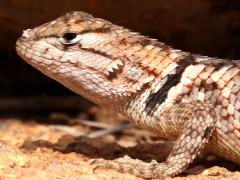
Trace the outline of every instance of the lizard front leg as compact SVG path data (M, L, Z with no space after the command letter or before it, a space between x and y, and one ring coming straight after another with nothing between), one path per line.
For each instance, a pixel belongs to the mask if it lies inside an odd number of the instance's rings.
M217 117L215 113L214 109L204 103L200 102L184 103L178 105L171 108L166 109L161 115L161 119L159 120L168 121L166 120L173 121L171 120L182 122L182 127L178 127L182 129L177 139L169 156L165 162L161 163L156 163L156 161L152 161L151 163L141 162L143 161L124 158L120 158L112 161L105 161L104 159L103 166L105 167L112 168L122 172L127 173L133 174L140 177L147 178L160 178L164 176L173 176L181 172L189 166L196 156L209 140L214 129L214 127ZM97 163L101 163L101 161Z

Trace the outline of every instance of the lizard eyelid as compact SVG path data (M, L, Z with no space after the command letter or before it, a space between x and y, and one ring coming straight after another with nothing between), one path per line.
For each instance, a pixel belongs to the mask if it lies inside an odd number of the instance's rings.
M60 42L65 45L74 45L79 42L81 38L80 35L79 35L75 33L67 33L63 34L64 35L60 38Z

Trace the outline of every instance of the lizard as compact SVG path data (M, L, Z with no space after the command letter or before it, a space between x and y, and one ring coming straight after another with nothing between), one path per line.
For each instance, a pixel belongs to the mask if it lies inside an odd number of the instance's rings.
M154 132L159 136L174 141L173 147L165 162L159 163L153 161L149 163L134 159L127 160L123 158L108 161L107 166L122 172L129 173L144 178L159 178L178 175L188 167L200 152L206 151L240 165L240 98L239 94L240 84L240 62L231 60L208 57L179 50L146 36L110 22L81 11L73 11L40 26L23 31L23 35L16 41L16 50L19 56L34 67L78 94L85 97L102 107L106 107L122 114L141 128Z

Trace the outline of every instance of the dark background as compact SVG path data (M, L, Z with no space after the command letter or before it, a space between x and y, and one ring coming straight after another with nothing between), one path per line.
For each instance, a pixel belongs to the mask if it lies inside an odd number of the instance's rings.
M78 96L76 96L64 87L43 75L19 58L15 52L15 43L17 39L22 33L23 30L37 26L54 19L59 16L69 11L76 10L84 11L92 14L96 17L106 19L115 23L158 39L176 48L183 50L210 56L216 56L221 58L240 59L240 0L234 0L140 0L125 0L121 1L111 0L20 0L0 0L0 112L31 111L35 111L58 110L62 111L69 110L79 110L85 107L88 103Z

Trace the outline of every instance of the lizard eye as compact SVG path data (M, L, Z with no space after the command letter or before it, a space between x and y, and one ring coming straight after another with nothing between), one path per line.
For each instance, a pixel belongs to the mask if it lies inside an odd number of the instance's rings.
M64 34L63 35L60 39L61 43L65 44L66 45L73 45L77 43L78 41L79 43L80 37L81 36L75 33L66 33Z

